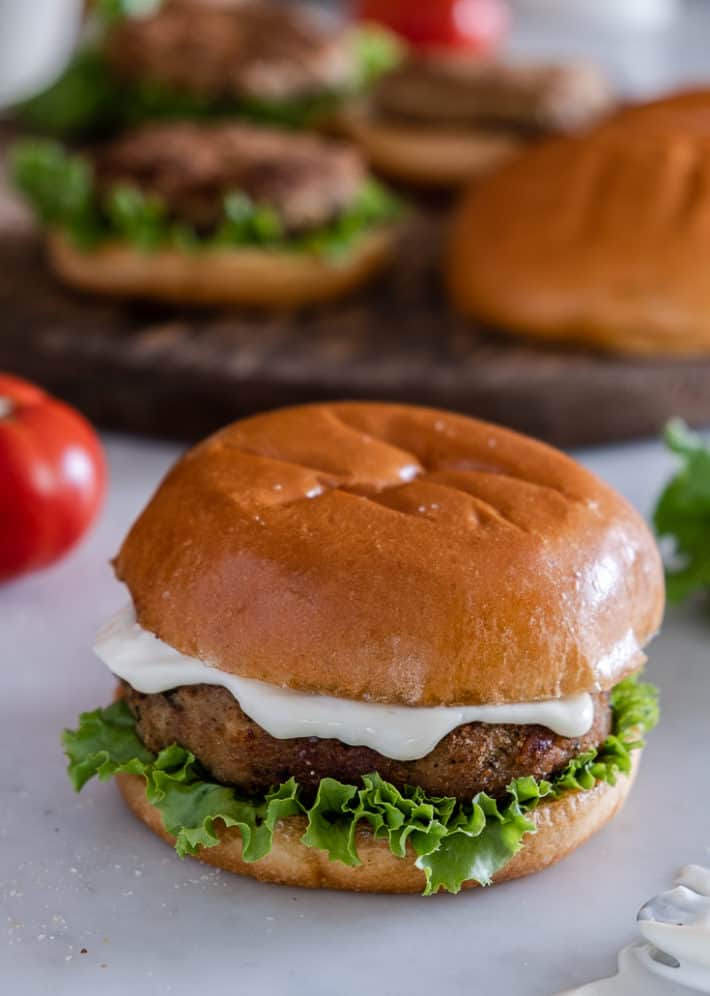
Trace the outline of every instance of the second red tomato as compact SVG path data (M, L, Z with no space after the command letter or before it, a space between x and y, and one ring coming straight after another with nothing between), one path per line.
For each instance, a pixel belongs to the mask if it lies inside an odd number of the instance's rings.
M359 19L380 23L398 34L415 47L425 48L465 50L475 54L486 54L496 47L505 35L509 22L508 6L501 0L428 0L418 3L407 0L360 0L356 5Z

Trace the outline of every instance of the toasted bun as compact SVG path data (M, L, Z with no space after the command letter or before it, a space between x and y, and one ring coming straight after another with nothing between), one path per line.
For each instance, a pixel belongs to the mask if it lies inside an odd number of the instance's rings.
M417 407L367 403L335 403L286 409L236 422L195 448L174 467L130 532L115 562L118 577L128 585L141 625L177 649L233 673L279 685L347 698L414 705L499 703L546 699L609 687L641 665L641 648L660 625L664 596L663 571L655 543L643 520L624 499L559 451L502 428L454 414Z
M326 852L306 847L300 840L306 828L305 817L291 817L279 822L275 828L272 848L268 855L254 863L243 862L241 836L236 828L221 829L219 845L201 851L198 859L223 869L263 881L310 888L326 888L363 892L400 893L422 893L425 883L424 873L416 867L414 854L410 849L406 858L398 858L391 853L386 842L375 840L366 823L357 828L356 845L362 864L354 868L329 859ZM636 751L633 772L629 777L621 776L614 787L602 782L589 791L568 792L555 802L541 804L534 815L537 833L524 837L524 846L495 876L496 883L522 877L540 871L567 856L607 823L621 807L628 794L637 770L640 752ZM118 779L120 789L131 810L152 830L166 841L172 843L174 838L165 830L160 812L147 801L143 779L133 775L120 775ZM468 881L463 888L475 887L477 883Z
M453 303L461 312L509 333L519 333L542 340L561 340L630 353L691 354L710 350L710 285L705 264L710 252L710 134L678 128L666 109L655 116L634 112L584 137L553 140L535 148L482 182L465 197L454 220L446 274Z
M512 131L479 130L457 131L413 125L403 125L381 120L361 110L343 112L340 124L347 135L358 144L374 169L384 175L414 186L430 188L459 188L472 178L494 169L514 156L524 147L525 142Z
M84 291L121 297L158 300L190 305L217 306L246 306L279 310L293 308L335 299L360 286L388 263L393 253L395 237L393 228L381 228L366 235L345 259L333 262L305 253L252 249L216 250L200 253L168 249L147 253L126 244L113 243L87 251L78 250L62 233L52 232L47 240L50 260L57 274L67 283Z

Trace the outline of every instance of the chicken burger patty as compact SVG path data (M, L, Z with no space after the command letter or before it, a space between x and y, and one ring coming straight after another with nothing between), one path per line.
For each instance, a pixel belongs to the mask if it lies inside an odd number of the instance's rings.
M594 695L595 715L591 729L581 738L562 738L544 726L472 723L462 725L444 737L430 754L418 760L403 762L386 757L369 748L349 746L335 739L303 738L275 739L246 715L228 690L208 685L183 686L162 694L141 694L124 683L121 692L136 718L139 735L148 749L155 753L176 742L193 753L217 781L235 786L247 793L260 794L293 776L307 794L315 794L322 778L332 777L346 783L357 783L361 776L375 771L399 788L409 784L419 786L431 795L469 799L482 790L495 797L504 795L508 784L515 778L531 775L539 779L553 774L581 753L599 746L611 732L611 712L608 693Z
M159 197L170 214L203 230L216 225L224 215L224 195L232 191L245 194L255 202L267 204L276 211L285 227L291 232L326 224L350 206L365 182L366 172L359 153L349 146L312 136L278 132L239 124L203 125L181 122L146 126L135 130L99 149L94 158L94 172L98 188L108 190L123 184L138 188L142 193Z
M253 99L269 101L295 100L345 88L350 84L354 76L353 56L342 32L325 30L313 17L278 3L247 2L229 7L214 6L189 0L172 0L152 16L126 18L117 23L109 33L105 45L105 56L113 71L125 81L138 83L148 80L176 90L214 99Z

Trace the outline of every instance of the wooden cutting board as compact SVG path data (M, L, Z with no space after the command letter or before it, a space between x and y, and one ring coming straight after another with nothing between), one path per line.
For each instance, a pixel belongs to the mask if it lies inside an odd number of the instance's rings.
M388 399L444 407L500 422L568 447L655 434L672 413L697 424L710 423L710 358L684 360L615 358L580 351L540 348L489 334L450 313L441 290L438 266L447 212L430 206L413 220L392 273L366 292L335 306L298 315L214 314L126 304L83 297L62 288L46 269L40 241L6 189L0 192L0 367L35 380L76 405L102 427L192 440L245 413L291 403L338 398Z

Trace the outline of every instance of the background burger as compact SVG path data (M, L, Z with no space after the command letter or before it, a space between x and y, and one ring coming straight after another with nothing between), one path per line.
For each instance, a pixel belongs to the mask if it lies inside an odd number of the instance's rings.
M364 282L390 260L401 204L368 174L357 149L317 137L236 124L204 124L179 122L146 125L79 156L48 140L27 140L16 145L12 157L14 180L47 230L49 254L53 267L66 282L85 290L114 295L207 305L250 305L271 308L293 307L334 298Z
M536 872L569 853L608 821L627 797L645 733L657 719L654 690L638 682L645 644L661 623L664 583L657 550L644 523L625 501L581 467L553 449L498 427L439 411L382 404L344 403L290 409L237 422L195 448L174 467L131 530L114 563L132 601L99 635L97 653L120 679L118 698L111 707L83 715L78 729L64 734L71 778L78 789L92 776L115 777L133 812L179 850L229 870L280 883L371 891L452 891Z
M31 130L63 136L95 136L153 119L245 118L260 123L301 128L326 123L342 103L363 92L380 73L398 62L401 47L391 33L373 26L341 27L315 12L312 6L269 0L150 0L142 4L110 0L92 4L94 23L73 61L56 83L18 109L21 121Z
M365 98L346 107L341 116L344 130L361 145L373 166L385 175L421 187L459 187L472 177L494 169L543 136L568 133L587 128L614 107L611 86L599 69L583 63L537 65L504 63L457 54L428 51L409 55L400 65L383 75Z

